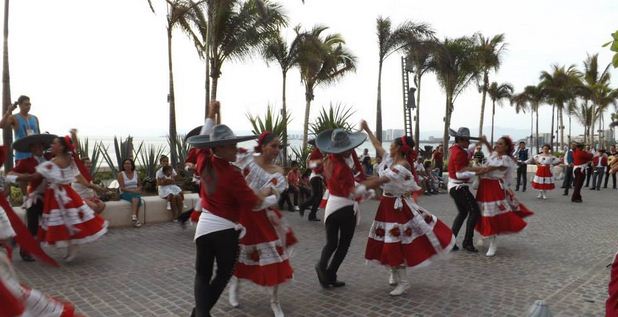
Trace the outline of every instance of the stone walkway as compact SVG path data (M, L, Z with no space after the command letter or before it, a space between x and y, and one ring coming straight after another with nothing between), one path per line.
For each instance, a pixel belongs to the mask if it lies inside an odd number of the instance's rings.
M618 192L610 189L594 192L584 189L584 204L572 204L556 190L544 201L536 200L534 192L519 193L519 198L537 213L529 219L529 227L521 234L499 237L500 246L496 257L488 258L481 254L458 252L425 268L409 272L411 288L404 296L393 298L388 295L387 270L365 262L363 256L368 230L377 206L376 201L363 204L361 223L358 227L349 253L340 271L340 279L346 281L347 287L326 291L319 286L313 268L324 242L323 224L301 220L297 213L284 212L300 241L293 258L295 280L282 287L280 298L286 316L509 316L523 316L534 300L546 299L555 317L572 316L603 316L610 262L617 249L616 236L618 221L615 199ZM72 301L82 313L88 316L189 316L193 303L194 252L193 229L181 230L177 224L148 225L140 229L113 229L100 241L83 247L79 256L74 262L55 269L36 263L25 263L17 259L14 264L23 282L35 288ZM230 308L225 293L213 311L213 316L272 316L266 290L244 283L241 290L241 308ZM420 203L450 225L456 213L449 195L424 196ZM62 256L61 250L51 249L50 254L58 259Z

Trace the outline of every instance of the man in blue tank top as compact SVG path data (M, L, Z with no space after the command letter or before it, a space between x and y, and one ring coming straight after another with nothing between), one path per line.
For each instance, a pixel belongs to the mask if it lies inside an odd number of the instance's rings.
M9 110L5 113L0 121L0 127L7 128L12 127L14 132L14 141L18 140L26 136L36 134L40 134L39 121L37 117L29 114L31 107L30 97L22 95L18 99ZM15 151L15 161L23 160L32 156L32 154L28 152L23 152ZM19 105L19 113L13 115L12 113L17 107Z

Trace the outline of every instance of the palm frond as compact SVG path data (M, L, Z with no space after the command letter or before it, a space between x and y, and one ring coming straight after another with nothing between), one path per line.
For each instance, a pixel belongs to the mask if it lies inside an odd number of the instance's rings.
M246 115L252 126L252 132L254 135L258 135L265 131L269 131L273 133L279 137L279 138L283 138L284 133L286 128L289 124L291 120L290 113L286 114L286 118L283 118L279 112L275 112L273 108L269 105L263 117L258 116L254 116L248 113Z
M330 129L342 128L348 131L352 131L352 126L348 123L350 118L354 113L352 107L339 104L335 105L335 106L331 103L328 108L323 107L320 112L317 118L316 117L310 125L310 133L316 137L320 132Z

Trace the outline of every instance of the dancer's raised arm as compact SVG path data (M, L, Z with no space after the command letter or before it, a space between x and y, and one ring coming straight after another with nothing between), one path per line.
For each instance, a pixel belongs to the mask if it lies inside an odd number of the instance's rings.
M361 131L362 130L366 132L376 151L377 156L382 157L383 159L385 151L381 143L373 133L370 129L366 121L362 120L360 124Z

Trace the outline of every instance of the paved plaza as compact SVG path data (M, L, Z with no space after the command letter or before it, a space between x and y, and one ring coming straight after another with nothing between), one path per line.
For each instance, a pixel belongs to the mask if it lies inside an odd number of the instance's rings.
M317 282L314 267L324 242L323 224L301 220L298 213L284 212L299 240L292 261L296 279L282 287L280 298L286 316L475 316L524 316L529 306L537 299L546 299L554 316L603 316L609 275L608 265L617 249L618 212L615 202L618 190L605 189L597 192L584 189L584 204L573 204L557 190L550 192L547 201L537 200L531 190L517 196L537 214L528 219L529 226L520 234L500 237L497 256L492 258L460 251L427 267L408 272L412 287L402 297L390 298L387 271L373 264L366 264L363 257L367 234L378 203L373 201L362 205L362 217L348 255L340 270L340 279L348 283L344 288L323 290ZM139 229L113 229L101 240L83 247L76 261L58 269L14 259L14 263L23 283L73 302L85 316L189 316L193 303L194 249L192 228L183 231L177 224L146 225ZM272 316L266 291L253 285L242 284L240 293L241 307L231 309L225 292L213 312L213 316ZM420 203L450 225L456 213L453 202L447 194L422 197ZM50 249L50 254L59 259L63 254L60 250Z

